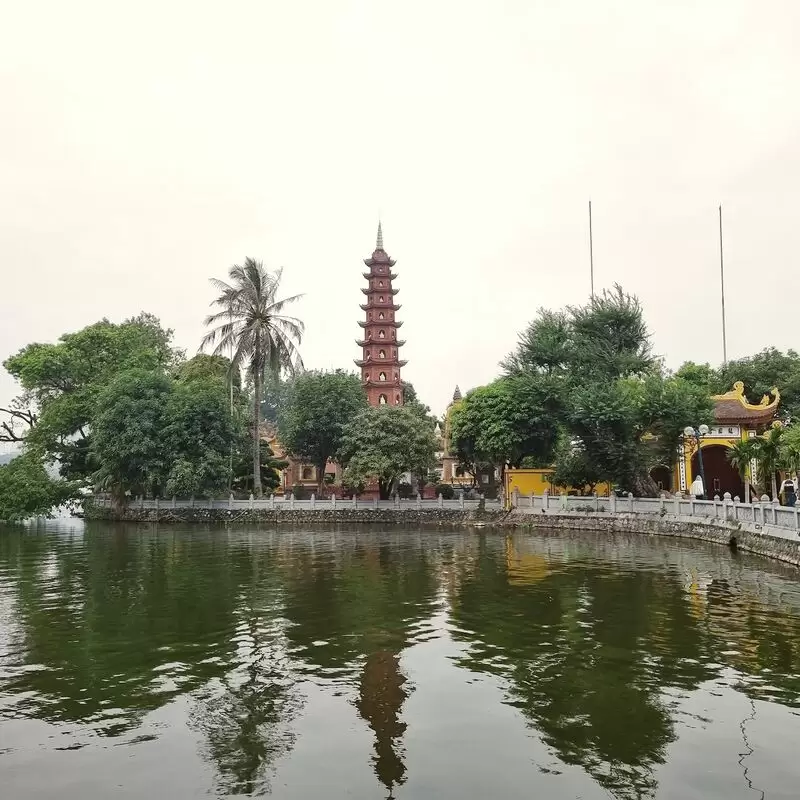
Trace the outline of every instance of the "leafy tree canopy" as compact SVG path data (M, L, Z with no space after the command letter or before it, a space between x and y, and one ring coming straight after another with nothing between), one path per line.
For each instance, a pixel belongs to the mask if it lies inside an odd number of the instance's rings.
M42 450L48 457L59 461L62 474L71 478L84 478L94 469L88 461L91 423L100 393L120 372L131 369L163 370L175 365L182 355L171 346L172 331L163 329L157 319L151 315L143 313L120 324L103 320L74 333L64 334L56 344L32 343L4 362L4 366L21 384L24 393L17 401L18 407L28 406L34 423L25 437L29 444Z
M230 473L230 458L237 432L230 412L225 384L216 377L182 383L162 373L135 368L118 375L98 398L92 449L96 461L100 466L94 476L97 482L117 495L155 493L198 495L221 491L227 484Z
M345 466L345 482L351 486L363 485L374 479L378 482L381 498L388 498L397 485L401 476L407 472L421 473L433 466L436 443L430 423L410 409L403 407L380 406L366 408L344 427L338 458Z
M339 370L330 372L320 371L304 372L291 383L279 419L279 438L287 452L316 466L319 479L319 494L322 491L326 461L334 458L342 444L345 428L368 406L360 380L356 375Z
M52 509L63 504L76 497L77 488L75 484L61 480L55 480L49 476L39 452L28 451L11 460L8 464L0 466L0 521L10 523L19 522L33 516L49 516Z

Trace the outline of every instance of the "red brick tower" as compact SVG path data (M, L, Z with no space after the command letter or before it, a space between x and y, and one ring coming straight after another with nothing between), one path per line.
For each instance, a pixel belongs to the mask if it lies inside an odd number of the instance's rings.
M390 270L395 263L384 250L382 228L379 221L375 251L370 258L363 260L370 270L363 275L369 281L368 288L361 288L368 301L360 307L365 311L365 320L358 323L363 329L363 339L356 341L363 352L363 359L354 361L361 369L363 385L370 405L403 405L403 387L401 377L401 369L407 362L399 359L399 349L405 342L398 339L398 330L403 323L396 320L396 312L402 307L394 303L394 297L399 290L392 288L392 281L398 276Z

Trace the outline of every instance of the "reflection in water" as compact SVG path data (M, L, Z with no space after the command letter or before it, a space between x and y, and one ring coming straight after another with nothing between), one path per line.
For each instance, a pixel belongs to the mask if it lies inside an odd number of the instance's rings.
M143 748L180 732L192 737L191 753L180 749L180 772L197 781L176 797L210 790L233 796L266 794L284 770L311 757L303 749L303 723L311 698L344 696L348 702L330 707L323 752L344 759L349 751L339 734L361 724L371 743L349 770L368 769L389 797L428 797L437 786L415 786L414 744L420 739L454 758L472 759L469 734L458 720L426 718L411 694L431 677L424 669L408 673L407 653L436 652L433 674L450 658L457 669L446 686L458 709L472 710L475 679L492 681L528 728L524 735L498 709L479 707L469 719L494 723L499 753L522 735L531 737L530 756L515 766L520 797L546 774L550 797L575 797L571 767L590 777L599 797L656 798L660 782L671 775L670 754L688 729L715 727L736 753L706 797L730 797L730 779L751 796L771 796L761 788L781 779L760 767L764 731L757 726L756 707L781 711L800 707L800 592L782 567L697 545L677 545L640 538L589 541L568 536L441 535L375 531L294 533L181 530L157 531L89 526L83 535L65 535L57 530L0 532L0 768L17 780L13 796L25 800L31 762L48 771L56 750L92 751L111 743ZM739 697L733 728L680 706L689 697ZM129 759L84 788L81 797L104 798L110 786L138 779L136 749ZM451 770L437 779L469 797L473 788ZM482 768L490 777L499 766L484 751ZM438 640L453 644L447 655L427 649ZM41 740L30 739L34 719L45 725ZM213 766L213 787L198 764ZM456 756L448 752L453 738L462 743ZM746 698L749 716L742 720L741 698ZM156 749L147 764L166 758ZM306 771L323 769L316 757Z
M406 769L402 759L401 739L406 729L406 724L400 721L399 716L404 701L408 695L404 687L406 679L399 670L399 659L397 655L386 651L379 651L368 656L363 670L357 704L359 713L375 734L375 739L373 763L376 775L392 797L393 787L403 783Z

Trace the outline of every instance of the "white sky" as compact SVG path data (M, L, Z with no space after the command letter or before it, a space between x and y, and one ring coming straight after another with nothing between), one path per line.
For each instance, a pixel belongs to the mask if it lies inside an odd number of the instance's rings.
M797 246L800 168L800 2L718 0L705 2L500 0L221 2L9 2L0 17L0 359L33 340L48 341L106 316L115 321L148 309L176 330L176 343L194 352L213 293L207 280L249 255L285 269L285 291L308 293L297 312L308 324L302 351L308 367L354 367L364 258L372 251L378 215L383 219L386 249L397 260L407 377L436 412L443 410L457 382L463 390L487 381L537 308L583 302L588 296L587 199L593 200L596 284L619 283L642 299L657 351L674 367L686 359L721 361L717 204L724 204L729 356L737 358L768 345L794 346L800 286ZM0 370L0 404L17 392L11 378Z

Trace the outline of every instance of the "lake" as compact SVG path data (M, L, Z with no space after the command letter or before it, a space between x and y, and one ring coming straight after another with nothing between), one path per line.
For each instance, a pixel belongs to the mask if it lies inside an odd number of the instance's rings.
M76 519L21 531L0 529L0 796L9 800L274 796L278 798L555 798L796 799L800 775L800 588L795 569L701 543L642 537L391 529L283 530L85 525Z

